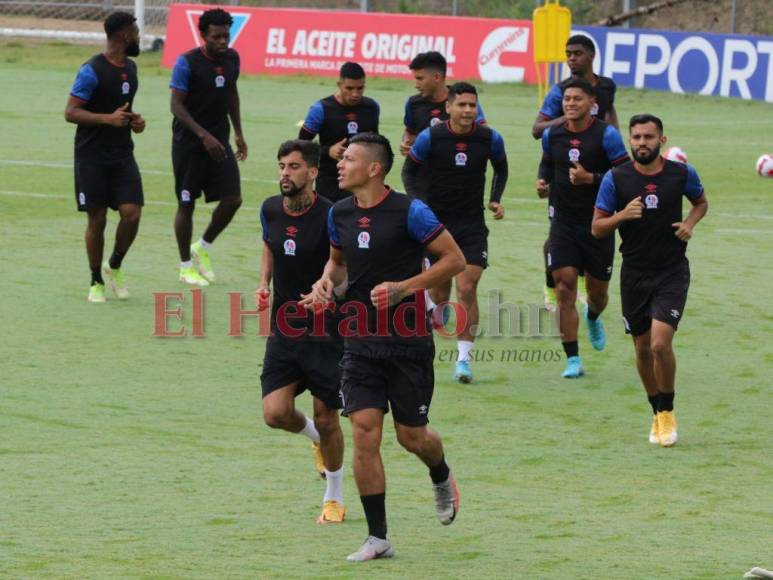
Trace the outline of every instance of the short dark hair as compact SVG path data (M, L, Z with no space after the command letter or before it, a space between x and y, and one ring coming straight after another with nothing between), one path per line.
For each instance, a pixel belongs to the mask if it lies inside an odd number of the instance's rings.
M363 68L360 64L353 62L345 62L341 67L339 77L341 79L345 79L358 80L363 79L367 76Z
M596 93L593 87L590 83L583 79L572 78L567 82L563 85L563 92L570 88L578 88L584 92L591 97L595 97Z
M217 8L219 9L211 9L206 11L201 15L198 26L202 35L206 34L209 26L231 26L233 22L231 15L227 11Z
M651 114L644 113L646 114L638 114L631 117L629 123L629 131L636 125L649 123L651 122L655 124L658 130L661 135L663 134L663 124L661 119Z
M278 160L294 152L299 152L306 164L310 167L319 167L320 157L320 147L316 142L307 140L295 139L283 142L280 146L277 153Z
M448 89L448 101L451 102L455 100L456 96L464 94L474 94L477 99L478 94L475 86L469 83L465 82L458 82L451 85Z
M355 135L349 140L349 144L359 144L375 152L378 161L384 169L384 175L388 174L392 167L394 159L394 154L388 139L382 135L374 132L363 132Z
M580 34L578 34L570 37L566 42L566 46L573 45L580 45L586 48L590 53L595 55L595 46L592 40L588 36Z
M434 51L427 51L429 52L420 53L413 58L409 66L410 70L431 70L439 72L445 77L447 72L447 62L445 58L440 52Z
M119 11L110 14L104 21L104 29L107 36L110 37L127 26L131 25L136 21L136 17L127 12Z

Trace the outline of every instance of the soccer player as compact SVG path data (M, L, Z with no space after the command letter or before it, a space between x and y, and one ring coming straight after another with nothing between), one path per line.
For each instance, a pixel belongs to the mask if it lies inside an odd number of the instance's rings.
M677 442L677 425L674 410L676 360L673 349L673 338L684 312L690 280L690 272L686 249L695 226L708 212L708 202L698 175L692 166L666 160L660 156L660 149L666 142L662 121L649 113L631 117L629 125L629 141L634 161L614 168L604 176L596 201L592 228L594 237L609 238L616 228L620 228L622 263L620 279L623 318L626 332L633 336L637 369L653 411L653 420L649 437L650 443L671 446ZM683 219L682 206L683 196L693 204L687 216Z
M470 364L470 351L473 347L475 338L472 328L478 326L479 314L477 288L483 272L488 264L488 234L484 214L484 194L487 164L491 161L494 171L488 205L496 221L504 217L505 209L501 202L508 175L508 166L503 138L497 131L476 121L477 109L477 90L472 84L456 83L449 88L447 108L450 117L447 121L426 129L416 139L406 161L406 185L410 195L419 197L420 180L416 179L422 165L426 165L429 182L427 193L427 204L444 224L464 253L466 264L464 271L455 277L457 300L466 313L466 321L458 336L458 353L454 375L455 381L471 383L473 376ZM435 304L445 304L450 298L451 284L449 280L443 284L430 288L430 297Z
M543 155L539 170L539 185L546 186L550 183L552 216L548 245L547 265L555 282L558 300L559 324L568 365L562 375L566 378L577 378L584 374L577 339L579 320L576 305L578 271L584 271L587 289L587 303L584 308L584 317L587 323L590 341L594 349L603 350L606 345L606 335L599 317L608 303L608 284L611 277L614 252L614 235L598 240L591 235L591 227L597 191L603 175L610 167L628 161L628 156L620 134L616 129L591 115L594 91L593 87L583 79L573 79L564 86L563 109L567 121L562 125L545 129L542 137Z
M559 126L566 121L562 108L562 95L567 82L573 79L584 79L595 88L595 101L591 109L591 115L601 119L619 129L617 116L614 104L616 85L611 78L600 76L593 73L593 62L595 55L595 48L592 40L584 35L574 35L569 38L566 45L566 63L572 75L567 79L554 85L546 96L532 128L532 134L535 139L540 139L545 128ZM555 287L553 279L546 267L546 284L544 289L545 303L548 308L555 309L556 305ZM584 301L585 289L581 272L579 280L578 294ZM549 197L549 188L537 188L541 198ZM543 254L547 263L547 239L543 247Z
M447 63L443 55L435 50L416 55L408 67L413 71L417 93L408 98L405 105L404 124L405 128L400 146L401 155L407 156L417 136L425 129L448 120L449 116L446 106L448 99L449 89L446 83ZM425 201L428 185L427 171L420 171L417 177L417 187L408 195L416 195ZM476 123L482 124L486 122L482 107L478 103ZM403 182L405 183L408 166L407 160L403 167Z
M384 180L393 163L393 153L388 140L381 135L366 133L353 137L338 165L341 187L352 192L353 196L335 203L329 214L330 256L321 277L305 300L308 305L330 303L334 286L342 284L348 273L347 302L341 306L344 348L341 389L345 413L351 420L354 446L354 475L368 524L369 536L358 550L347 557L351 562L393 556L393 549L387 535L384 468L380 453L384 417L391 407L397 439L401 445L428 466L435 496L436 512L442 524L452 524L458 512L459 497L453 477L445 460L443 445L438 434L427 426L434 385L433 365L434 344L423 301L423 289L444 283L464 268L464 258L453 239L427 206L385 186ZM422 270L424 250L438 257L437 262L427 270Z
M172 156L178 209L175 220L175 231L180 257L180 281L196 286L207 286L216 279L210 256L211 248L219 234L226 228L242 203L238 162L246 159L248 149L242 132L239 95L237 85L240 68L239 54L229 46L232 17L221 8L204 11L199 20L199 30L205 46L193 49L179 56L173 70L171 82L171 111L174 116ZM199 241L192 245L194 203L204 192L205 202L219 201L210 222ZM229 143L230 124L233 125L237 150L235 155Z
M318 135L321 148L321 156L319 174L316 183L316 192L334 202L349 196L350 193L339 188L336 165L341 158L350 138L360 132L378 132L380 111L379 105L375 100L364 96L366 77L365 71L358 63L347 62L341 67L336 93L316 102L310 107L299 134L300 139L311 140Z
M125 12L114 12L105 19L104 28L107 38L105 52L97 55L81 66L72 87L64 114L66 121L76 124L74 165L75 173L75 194L78 211L87 212L85 243L92 277L87 301L95 303L106 303L103 272L107 278L118 299L129 299L129 292L121 269L123 260L137 234L144 199L140 172L134 157L131 132L140 133L145 130L145 119L131 108L138 88L137 66L129 57L139 55L139 31L133 16ZM107 211L108 207L119 212L120 220L117 227L113 251L108 261L102 264Z
M308 293L312 285L321 275L329 254L327 216L332 203L314 192L313 184L318 172L320 150L317 143L301 140L283 142L278 151L280 194L264 200L260 213L263 235L260 284L257 291L260 310L268 309L271 280L275 289L271 311L271 334L267 342L261 377L264 420L271 427L305 435L312 440L318 470L327 482L322 512L317 521L321 524L344 522L345 512L342 489L344 443L337 412L342 407L339 396L340 371L339 367L343 346L329 312L323 311L318 314L325 318L315 337L313 313L308 312L305 318L297 314L306 312L298 303L302 293ZM307 388L313 396L314 418L313 422L296 408L293 400Z

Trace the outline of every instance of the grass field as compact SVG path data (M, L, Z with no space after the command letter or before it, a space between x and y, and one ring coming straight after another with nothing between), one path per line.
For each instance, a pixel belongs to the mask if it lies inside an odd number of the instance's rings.
M71 161L74 127L64 122L62 112L75 71L94 49L61 45L26 45L0 40L0 176L0 296L0 577L288 578L292 577L531 578L738 578L753 565L772 567L773 475L771 410L773 245L773 181L758 179L753 170L756 156L770 150L771 104L620 90L617 107L621 120L644 110L662 116L672 143L685 148L704 181L711 207L690 245L693 281L685 317L677 337L679 445L669 450L648 445L649 408L634 370L632 344L623 334L616 275L605 319L610 341L605 353L592 352L583 333L580 346L589 374L572 383L560 378L563 362L500 362L501 350L556 350L556 339L482 339L478 348L495 352L494 361L476 363L477 382L467 386L452 383L450 363L437 361L432 423L441 433L463 497L458 522L446 529L436 522L426 469L397 446L389 427L384 446L390 531L398 557L357 567L344 559L367 534L346 451L348 522L340 527L315 526L324 486L314 475L307 440L271 430L262 423L258 374L264 346L263 338L228 338L227 291L252 292L256 286L260 244L259 202L275 192L275 151L279 142L293 135L310 102L331 92L331 80L243 77L239 85L250 157L242 167L245 205L214 249L219 282L206 291L207 338L153 339L153 291L178 291L167 84L169 75L152 53L139 58L141 86L135 106L147 118L148 130L135 139L147 200L139 237L124 265L133 299L99 306L86 303L89 275L82 239L85 218L74 210ZM537 105L532 87L486 85L481 95L490 123L504 134L511 166L504 223L490 224L491 267L483 278L482 291L500 289L504 299L521 305L541 300L541 245L546 233L545 209L532 190L540 150L528 133ZM400 137L403 101L412 90L410 83L373 80L367 91L382 103L382 131L395 141ZM198 235L210 211L201 206L196 217ZM453 341L437 340L438 351L455 347ZM308 395L298 401L308 411Z

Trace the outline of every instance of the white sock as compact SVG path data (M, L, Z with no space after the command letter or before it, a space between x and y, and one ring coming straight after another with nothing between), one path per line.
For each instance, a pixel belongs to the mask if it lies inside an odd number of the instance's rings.
M189 261L182 261L180 262L180 266L183 270L184 269L192 267L192 260L187 260Z
M198 243L203 250L208 251L212 248L213 243L206 242L203 238L201 239L200 239Z
M325 469L327 487L325 492L324 501L329 501L333 500L343 504L343 492L342 488L343 476L343 466L336 471L330 471Z
M427 311L432 311L436 306L436 305L432 299L431 299L429 291L425 289L424 292L425 299Z
M466 341L460 340L457 341L458 351L458 355L457 362L469 361L469 354L474 345L473 341Z
M315 443L319 443L320 437L318 432L312 420L305 416L306 423L305 427L298 434L304 435L310 439Z

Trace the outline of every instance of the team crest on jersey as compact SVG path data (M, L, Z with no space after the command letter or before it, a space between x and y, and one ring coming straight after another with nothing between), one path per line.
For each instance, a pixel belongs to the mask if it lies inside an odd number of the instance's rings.
M296 243L293 239L288 239L283 243L284 251L285 255L291 256L295 256L296 250Z
M578 162L580 158L580 150L576 148L571 148L568 153L569 160L572 162Z
M122 84L122 94L127 95L125 94L129 94L130 90L130 85L128 81L124 81Z
M86 203L86 197L84 192L80 192L78 195L78 202L80 206L84 206Z
M458 166L466 166L468 158L466 153L462 152L460 152L456 154L455 159L455 165Z
M358 246L361 249L369 249L370 235L368 232L362 232L357 236Z
M598 116L599 110L598 104L594 103L592 106L592 107L590 112L591 116Z
M189 191L187 190L182 190L181 193L180 197L182 202L190 202L191 200L191 195Z
M654 194L650 194L645 197L645 203L646 209L657 209L659 201L658 196Z
M347 125L347 131L350 135L354 135L358 133L359 131L358 123L355 121L349 121Z
M217 88L223 88L225 85L225 77L222 75L217 75L215 78L215 84Z

